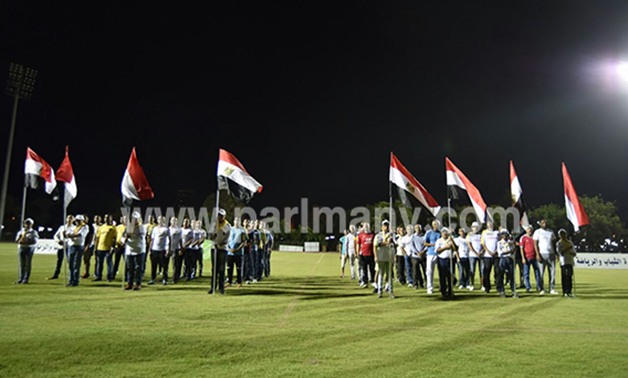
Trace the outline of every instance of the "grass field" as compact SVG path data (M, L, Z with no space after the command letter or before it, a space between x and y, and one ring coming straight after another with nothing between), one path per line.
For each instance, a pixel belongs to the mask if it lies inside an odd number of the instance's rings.
M452 376L628 376L628 271L577 270L577 298L528 295L515 299L464 291L448 302L405 287L396 287L397 300L378 299L368 290L358 288L354 281L339 278L338 257L334 254L273 253L273 276L266 281L238 289L229 289L225 296L209 296L207 279L177 285L145 287L139 292L122 291L119 283L93 283L84 279L77 288L66 288L62 281L46 281L45 277L52 273L55 256L35 255L30 285L14 285L16 274L15 245L0 243L0 377L45 376L201 376L222 377L247 376L377 376L381 377Z

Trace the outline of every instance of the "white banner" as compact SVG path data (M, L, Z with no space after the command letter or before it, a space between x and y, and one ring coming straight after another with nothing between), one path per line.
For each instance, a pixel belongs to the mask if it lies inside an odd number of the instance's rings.
M628 269L628 254L610 253L581 253L579 252L575 258L576 264L576 269L582 268L597 269Z

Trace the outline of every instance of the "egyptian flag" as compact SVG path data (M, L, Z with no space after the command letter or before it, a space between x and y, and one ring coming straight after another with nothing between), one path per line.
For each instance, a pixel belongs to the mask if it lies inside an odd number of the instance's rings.
M130 206L133 200L137 200L140 201L154 198L154 194L138 161L136 154L135 148L134 146L121 184L121 191L123 199L123 203Z
M75 178L69 156L68 149L67 145L64 159L58 169L56 178L60 182L65 183L64 188L64 208L67 208L69 204L77 195L77 187Z
M589 219L579 200L571 179L564 162L562 164L562 170L564 185L564 191L566 207L567 218L573 225L575 232L578 232L580 227L589 224Z
M219 149L219 160L217 168L217 174L218 188L225 190L235 197L247 203L249 202L255 193L261 193L263 188L261 184L254 179L246 170L240 161L233 155L225 150Z
M529 223L526 212L527 207L523 198L522 193L522 189L512 161L511 159L510 164L510 186L511 190L512 206L516 208L521 216L520 221L521 226L526 227L530 224Z
M485 203L479 191L471 182L453 163L450 159L446 157L446 176L449 198L458 199L466 193L467 193L475 211L477 218L481 223L485 223L487 205Z
M44 186L45 190L49 194L51 194L56 186L55 174L51 166L31 149L27 147L27 151L25 163L25 187L33 189L39 189L39 180L43 180L45 184Z
M435 216L441 208L437 202L409 171L402 165L395 155L391 151L391 162L389 176L389 180L399 188L399 196L406 207L412 207L406 193L407 191L415 198L427 209Z

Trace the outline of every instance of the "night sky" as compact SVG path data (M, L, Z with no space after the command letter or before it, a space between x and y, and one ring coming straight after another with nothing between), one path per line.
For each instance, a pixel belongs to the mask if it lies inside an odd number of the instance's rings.
M166 7L132 2L59 4L49 1L3 1L0 5L0 77L7 77L10 61L30 66L40 71L32 100L20 102L9 193L20 198L25 150L29 145L56 169L63 158L65 144L69 145L80 196L69 206L72 212L105 212L120 203L120 183L133 145L156 195L151 205L174 206L178 189L193 189L200 201L215 190L218 148L223 147L238 157L253 176L264 185L264 192L252 201L252 207L297 205L303 196L315 204L350 207L387 200L389 155L391 150L442 205L446 202L444 157L448 155L479 188L488 204L509 205L508 160L514 160L528 205L564 202L560 163L565 160L579 194L600 195L619 204L621 217L628 219L628 180L625 171L628 151L628 82L621 83L600 73L599 64L628 58L628 1L600 1L396 2L222 2L197 8L175 2ZM5 95L0 102L0 156L4 159L13 102Z

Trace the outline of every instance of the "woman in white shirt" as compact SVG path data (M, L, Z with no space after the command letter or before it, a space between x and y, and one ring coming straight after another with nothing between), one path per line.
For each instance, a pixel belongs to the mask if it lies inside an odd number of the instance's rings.
M458 237L453 240L457 246L457 251L458 253L457 260L459 267L459 289L467 288L467 289L471 290L470 281L469 282L470 272L470 265L469 254L470 256L469 246L466 239L466 231L461 227L458 231Z

